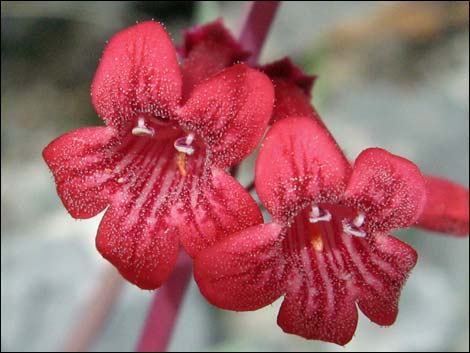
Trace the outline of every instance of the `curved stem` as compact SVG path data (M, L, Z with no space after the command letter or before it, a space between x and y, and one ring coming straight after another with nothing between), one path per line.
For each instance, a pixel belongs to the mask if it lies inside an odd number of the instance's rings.
M136 351L141 352L152 352L165 351L170 341L180 308L191 276L192 268L190 258L182 251L178 263L173 273L167 282L160 288L156 291L137 345Z
M251 7L241 32L239 40L245 50L251 51L251 55L247 62L251 65L256 65L263 45L269 31L272 22L280 4L280 1L254 1Z

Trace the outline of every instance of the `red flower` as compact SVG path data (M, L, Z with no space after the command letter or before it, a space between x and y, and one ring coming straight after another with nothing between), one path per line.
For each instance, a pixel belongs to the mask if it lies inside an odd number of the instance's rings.
M272 80L275 87L275 99L276 103L273 110L273 115L270 123L274 123L279 120L291 116L311 116L320 121L318 114L310 103L311 99L311 90L317 77L307 75L299 68L294 65L288 57L283 59L261 67L259 68L268 75Z
M122 31L114 36L106 47L92 85L92 102L98 114L106 122L106 127L92 127L75 130L56 139L44 149L43 155L56 180L58 193L70 214L76 218L90 218L109 206L99 227L96 243L101 254L117 267L124 277L142 288L152 289L161 285L169 275L177 259L180 240L188 253L193 256L219 238L262 221L260 211L251 196L224 170L245 158L255 148L270 118L274 96L271 82L265 75L242 64L230 66L237 60L245 55L222 27L215 25L199 37L196 32L188 33L184 60L180 69L171 40L161 25L155 22L144 22Z
M429 230L460 236L467 236L469 232L469 190L465 187L440 177L425 175L427 195L427 201L424 209L415 226ZM260 68L272 79L275 86L276 100L271 123L290 116L309 116L326 128L319 116L310 102L310 93L315 77L307 75L294 65L288 57Z
M273 124L262 146L256 164L256 189L261 200L273 217L272 224L254 226L239 232L199 254L195 261L195 277L202 292L211 303L222 308L234 310L254 310L269 304L282 295L284 299L277 321L285 332L344 345L351 339L357 324L356 302L367 317L381 325L390 325L396 320L400 290L417 259L417 254L411 247L388 234L389 230L410 226L416 222L426 202L424 180L417 167L409 161L377 148L367 149L360 154L352 168L332 138L320 123L308 117L290 117Z
M272 121L277 122L268 134L260 152L256 167L256 187L261 200L274 218L271 224L254 226L238 233L200 254L195 261L195 276L202 292L213 304L223 308L235 310L253 310L264 306L285 295L278 319L279 324L286 332L345 345L351 338L357 324L357 311L354 303L373 321L381 325L393 324L397 314L400 290L418 257L413 248L387 234L390 229L415 225L429 229L461 235L468 234L468 189L440 178L423 176L411 162L380 149L368 149L358 157L353 168L342 154L311 104L309 94L314 78L306 76L287 58L261 68L274 80L276 100Z
M427 202L423 212L418 220L417 226L426 229L440 232L458 236L468 236L469 232L469 189L445 179L433 176L425 175L427 194Z

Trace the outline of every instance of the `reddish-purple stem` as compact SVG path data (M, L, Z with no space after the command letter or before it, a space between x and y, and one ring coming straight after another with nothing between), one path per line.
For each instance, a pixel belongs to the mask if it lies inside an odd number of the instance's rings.
M135 351L142 352L161 352L166 350L171 338L181 304L191 277L192 268L190 258L183 252L181 252L179 261L174 271L168 281L156 291L152 302L137 346Z
M256 65L265 40L270 29L271 24L274 18L281 1L254 1L248 14L240 35L240 42L243 48L251 52L251 55L247 62L251 65Z

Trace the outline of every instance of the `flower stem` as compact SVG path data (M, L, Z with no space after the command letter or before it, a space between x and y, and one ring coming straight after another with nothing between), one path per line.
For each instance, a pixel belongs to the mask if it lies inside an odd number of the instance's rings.
M253 3L248 14L240 35L240 42L244 48L252 53L247 62L251 65L256 65L263 45L266 38L275 15L280 4L280 1L253 1Z
M189 258L185 253L181 252L178 263L173 273L167 282L160 288L156 291L149 311L137 346L135 351L142 352L161 352L166 350L172 335L180 307L190 279L192 270L191 262Z

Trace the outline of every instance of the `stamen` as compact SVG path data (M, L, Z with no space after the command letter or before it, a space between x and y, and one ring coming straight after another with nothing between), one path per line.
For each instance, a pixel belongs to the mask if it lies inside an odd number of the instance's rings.
M194 147L192 146L191 145L194 140L194 134L190 132L187 136L183 137L181 137L175 140L174 145L175 148L178 152L183 153L188 155L192 155L195 151Z
M194 133L189 133L187 137L186 138L186 144L191 145L194 140Z
M320 209L317 205L313 205L311 211L309 215L309 222L312 223L316 223L322 221L330 221L332 217L331 213L327 210Z
M352 221L352 225L350 220L344 219L342 222L344 232L350 235L353 235L359 237L366 237L366 233L363 229L359 228L364 224L365 218L365 214L361 213L359 213Z
M154 135L154 131L152 128L148 128L145 123L145 118L143 117L139 117L137 122L137 126L132 129L132 134L138 136L152 136Z
M175 148L178 152L183 153L188 155L192 155L194 152L194 148L190 146L183 146L175 145Z
M365 218L365 214L361 213L359 213L357 217L353 220L353 224L357 227L361 227L363 225Z
M316 206L312 206L312 209L310 215L311 218L316 218L320 215L320 211L318 207Z
M181 175L184 177L187 176L186 163L186 154L182 152L179 152L177 159L177 165Z

